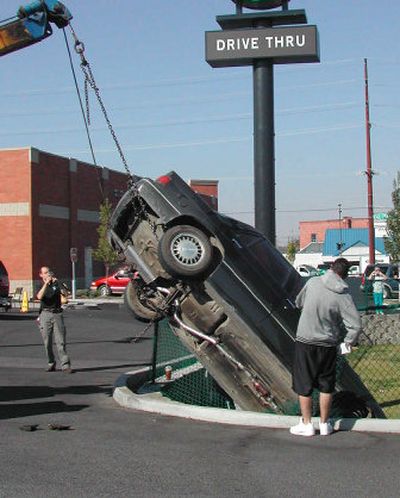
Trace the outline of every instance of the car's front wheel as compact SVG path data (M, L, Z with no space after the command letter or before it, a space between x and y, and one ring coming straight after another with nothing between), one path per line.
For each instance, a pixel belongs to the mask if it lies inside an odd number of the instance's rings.
M110 288L106 285L101 285L98 289L98 294L103 297L109 296L111 293L111 292Z
M196 278L201 277L207 274L211 267L213 256L213 248L208 237L204 232L197 228L189 225L177 225L167 230L163 235L159 244L159 258L162 265L171 276L178 278L183 278L187 277Z

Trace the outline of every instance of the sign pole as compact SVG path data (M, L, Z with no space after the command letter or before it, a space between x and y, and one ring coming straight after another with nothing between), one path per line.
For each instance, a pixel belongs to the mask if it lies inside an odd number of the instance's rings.
M72 261L72 299L75 300L76 296L76 286L75 269L75 261Z
M264 234L274 246L276 241L275 192L275 163L274 140L275 135L274 126L274 98L273 63L266 59L253 62L253 71L254 111L254 191L255 213L255 228Z
M276 243L275 171L274 91L274 64L319 62L319 45L317 27L312 25L297 26L308 22L304 10L288 10L288 0L232 0L236 5L236 15L217 16L216 20L223 30L206 32L206 61L214 68L224 67L253 66L254 116L254 180L255 226L274 246ZM263 11L255 14L242 13L243 8ZM268 11L280 6L282 10Z
M78 249L75 247L71 247L70 250L70 258L72 266L72 286L71 284L72 292L72 299L75 300L76 296L76 282L75 269L75 265L78 260Z

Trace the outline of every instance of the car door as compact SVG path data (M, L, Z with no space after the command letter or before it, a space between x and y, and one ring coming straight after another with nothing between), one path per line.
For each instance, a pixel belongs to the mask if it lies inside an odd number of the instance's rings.
M111 277L109 281L109 285L113 293L119 294L123 294L127 285L129 284L130 278L125 270L119 270Z

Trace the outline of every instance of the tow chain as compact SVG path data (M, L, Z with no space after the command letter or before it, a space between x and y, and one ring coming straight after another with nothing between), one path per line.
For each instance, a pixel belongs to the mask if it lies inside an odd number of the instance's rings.
M90 125L89 87L93 90L107 125L109 131L116 147L121 160L128 177L128 187L131 192L133 197L132 201L136 200L139 207L141 218L147 221L151 228L155 236L157 236L157 224L154 223L147 212L145 204L140 195L138 187L134 176L131 172L114 129L111 122L97 85L90 65L85 56L85 46L78 38L70 22L69 26L74 42L74 47L75 51L79 56L81 61L80 66L84 76L84 82L86 117L87 124ZM151 320L137 336L129 341L133 344L143 338L152 325L154 325L155 320ZM169 302L168 298L164 301Z
M90 124L89 88L90 87L94 92L112 138L116 147L121 160L129 179L128 182L128 187L131 191L134 198L136 200L140 210L141 217L147 221L152 229L153 233L156 235L157 226L150 218L147 212L146 207L139 193L138 187L133 174L132 174L128 165L115 131L109 117L98 87L95 80L91 67L85 56L85 48L84 43L79 40L70 22L69 26L74 42L74 47L81 60L80 66L84 76L85 101L86 109L86 119L88 124Z
M154 321L150 321L140 333L140 334L135 337L129 341L129 342L133 344L138 342L141 338L142 339L151 326L154 325Z

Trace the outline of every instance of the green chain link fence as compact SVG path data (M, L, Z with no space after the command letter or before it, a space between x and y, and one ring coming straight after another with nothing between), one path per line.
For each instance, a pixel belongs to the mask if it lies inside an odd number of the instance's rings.
M363 325L363 332L360 337L358 347L345 357L339 357L337 373L340 377L341 363L346 360L359 376L368 389L382 408L387 418L400 418L400 311L397 304L383 307L382 310L377 310L369 303L361 310ZM173 400L195 405L234 409L234 404L227 394L219 388L217 384L195 357L186 349L170 328L166 319L158 323L154 346L155 350L153 372L153 381L160 381L163 386L161 390L162 394ZM173 373L173 382L165 383L165 366L171 366ZM314 414L318 413L317 396L314 396L315 402ZM290 414L298 413L298 407L294 407Z
M162 320L156 324L154 342L154 359L152 381L160 382L162 386L161 393L172 400L195 405L230 409L234 409L234 404L228 395L220 389L218 385L212 377L202 365L195 357L181 342L175 335L169 325L167 320ZM173 382L162 384L166 379L166 367L171 367Z

